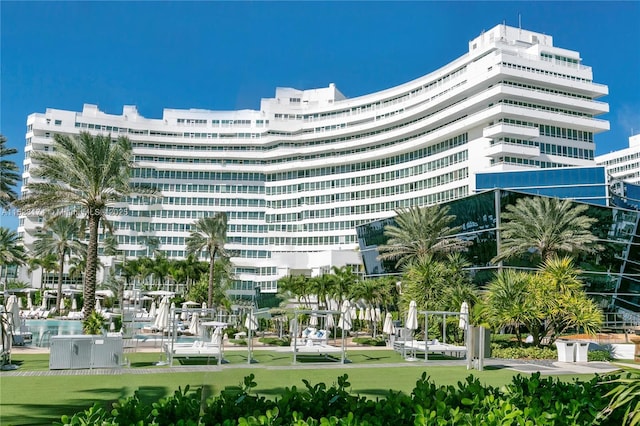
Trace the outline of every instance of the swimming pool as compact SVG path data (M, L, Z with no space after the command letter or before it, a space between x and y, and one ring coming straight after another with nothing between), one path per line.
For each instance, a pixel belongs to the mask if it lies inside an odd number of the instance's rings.
M32 335L32 345L35 346L49 347L51 336L60 335L79 335L83 334L82 327L82 321L78 320L34 319L24 321ZM139 334L134 334L133 338L142 341L149 341L167 339L159 335ZM176 340L178 342L192 342L196 340L196 337L179 336ZM136 324L136 330L139 330L143 324Z
M33 336L32 341L32 345L37 346L44 346L48 347L50 344L50 337L56 335L77 335L82 334L82 322L78 320L66 320L44 319L29 319L24 322Z

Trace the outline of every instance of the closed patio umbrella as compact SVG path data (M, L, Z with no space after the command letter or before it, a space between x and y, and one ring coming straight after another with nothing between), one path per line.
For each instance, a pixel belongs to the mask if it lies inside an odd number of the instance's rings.
M392 316L390 312L387 312L384 323L383 328L383 332L390 335L395 333L395 327L393 323Z
M72 311L77 311L77 301L75 297L75 295L72 299L71 308Z
M352 324L351 308L349 300L345 300L342 305L340 317L338 323L338 327L345 331L351 330Z
M200 335L201 330L200 328L200 324L199 315L197 312L193 313L191 318L188 330L191 335L195 335L196 336Z
M460 313L459 326L460 329L466 329L469 323L469 308L468 304L465 300L461 305Z
M405 324L405 328L409 329L410 330L415 330L418 328L417 311L417 306L416 302L412 300L410 303L406 321Z
M169 299L166 295L161 301L155 318L154 325L155 328L161 331L165 330L168 326L169 322Z

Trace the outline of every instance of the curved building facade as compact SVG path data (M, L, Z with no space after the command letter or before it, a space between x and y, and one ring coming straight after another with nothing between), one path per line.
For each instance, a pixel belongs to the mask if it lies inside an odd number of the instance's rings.
M190 224L198 218L220 210L229 213L227 249L233 253L236 281L232 293L249 295L258 285L264 293L276 291L277 279L290 274L320 275L334 266L362 265L355 228L359 225L392 216L397 208L446 202L474 193L476 171L522 170L594 165L594 135L609 129L609 122L595 117L608 111L608 104L596 100L609 92L606 86L594 82L591 68L583 65L579 53L554 46L551 36L500 25L469 42L468 52L440 69L405 84L368 95L348 99L332 84L324 88L308 90L277 88L274 98L261 100L260 110L222 111L164 109L162 119L143 118L133 106L125 106L121 115L106 114L90 104L78 112L51 109L28 116L26 137L24 183L30 182L30 151L51 149L53 134L102 133L127 136L132 140L136 165L133 180L154 184L163 196L152 203L144 199L130 199L111 213L121 246L128 256L146 255L148 238L158 238L159 248L171 258L183 258ZM20 216L20 230L28 246L33 230L42 223L39 216Z

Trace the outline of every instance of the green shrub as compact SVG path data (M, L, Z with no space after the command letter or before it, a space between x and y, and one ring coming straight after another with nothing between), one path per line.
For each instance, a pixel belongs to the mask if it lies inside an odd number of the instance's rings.
M113 409L108 411L96 405L89 409L71 416L62 416L62 424L67 425L130 425L162 424L189 425L201 424L226 426L237 425L411 425L496 425L501 424L551 425L624 424L625 413L634 409L636 401L618 398L611 405L608 397L623 389L618 376L603 377L597 376L586 382L577 381L569 382L551 377L542 378L539 372L528 376L515 376L510 384L500 388L484 385L473 375L454 386L436 386L423 372L410 395L389 390L382 398L374 400L352 394L347 390L351 387L346 374L337 378L337 382L330 386L320 383L314 385L303 379L304 387L286 388L275 401L252 393L257 384L253 374L248 375L238 387L226 387L219 396L202 401L201 388L193 391L179 389L172 396L151 404L141 404L137 394L113 404ZM605 422L597 423L603 418L601 412L607 415Z
M588 352L588 361L609 361L613 360L613 358L610 352L605 350L593 350Z
M353 338L352 342L360 345L373 346L384 346L387 344L386 343L383 337L378 337L374 338L368 337L356 337L358 338Z
M266 345L283 346L287 346L291 343L290 342L288 338L268 337L263 337L258 339L259 342L264 344Z
M518 347L514 346L508 347L502 347L498 344L492 344L492 357L506 359L532 359L536 360L557 359L557 351L555 348L545 347L542 348L534 346L528 346Z

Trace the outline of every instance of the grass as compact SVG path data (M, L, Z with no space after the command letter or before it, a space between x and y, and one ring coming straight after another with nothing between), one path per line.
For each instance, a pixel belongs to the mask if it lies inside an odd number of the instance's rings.
M510 382L516 371L489 367L483 371L469 371L463 366L448 367L440 366L430 366L420 361L408 364L402 360L399 354L389 350L348 350L348 358L360 368L349 368L338 365L334 368L313 368L318 364L306 364L300 361L300 368L278 368L291 366L292 356L287 353L264 351L255 351L254 356L260 363L248 366L245 351L227 351L226 358L231 362L218 371L196 372L181 372L177 368L153 366L161 358L159 353L130 353L131 369L125 374L102 375L26 376L7 376L0 373L0 425L50 424L64 414L71 414L85 409L98 402L107 407L117 399L129 396L138 391L143 402L150 403L171 394L180 386L202 387L208 396L215 395L228 386L239 386L246 375L254 372L258 386L254 392L269 397L277 397L285 387L305 388L302 379L307 379L313 384L320 382L330 384L335 383L339 374L348 373L353 392L373 398L384 397L389 389L410 393L423 371L427 372L433 382L440 385L456 384L472 374L488 385L499 386ZM13 357L13 362L20 365L20 371L48 371L48 354L20 354ZM158 368L158 374L134 374L142 368ZM590 376L562 376L564 381L577 377L589 380ZM373 366L379 363L400 365L387 367Z

